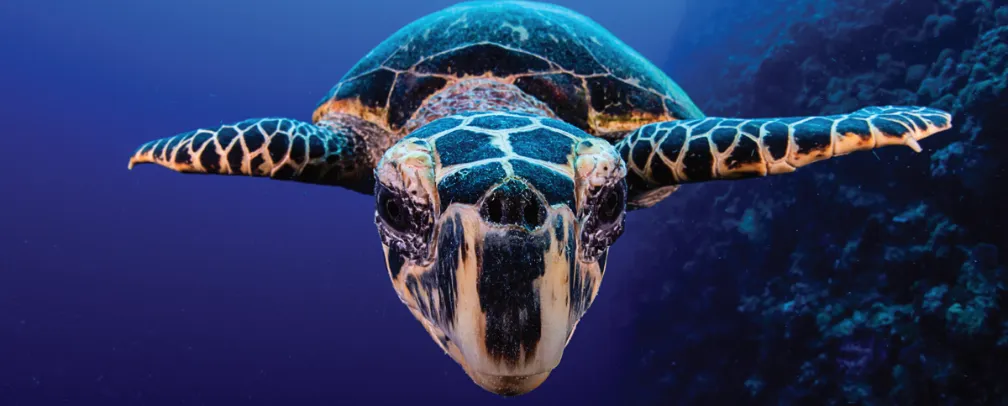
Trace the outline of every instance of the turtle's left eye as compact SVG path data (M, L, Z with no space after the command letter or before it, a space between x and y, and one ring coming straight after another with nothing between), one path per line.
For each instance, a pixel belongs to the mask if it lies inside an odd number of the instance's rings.
M607 223L617 220L625 207L625 190L622 184L617 184L606 190L602 196L599 204L598 215L600 221Z
M626 182L622 178L618 181L589 191L587 200L581 210L582 221L581 232L582 256L587 260L596 260L623 232L626 207Z

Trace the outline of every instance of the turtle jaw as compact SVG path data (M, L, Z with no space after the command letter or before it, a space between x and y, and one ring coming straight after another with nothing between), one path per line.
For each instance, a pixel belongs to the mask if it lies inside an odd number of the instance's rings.
M467 373L475 383L486 390L499 395L507 397L519 396L532 391L540 386L549 376L552 370L535 374L519 376L513 375L492 375L466 370Z
M586 263L577 254L578 226L572 211L565 206L549 207L542 223L533 229L497 224L487 220L476 205L452 204L439 218L431 249L436 254L429 266L417 261L398 259L386 249L393 284L399 296L440 347L459 364L475 383L493 393L505 396L524 394L540 386L558 364L576 325L597 292L601 274L598 262Z

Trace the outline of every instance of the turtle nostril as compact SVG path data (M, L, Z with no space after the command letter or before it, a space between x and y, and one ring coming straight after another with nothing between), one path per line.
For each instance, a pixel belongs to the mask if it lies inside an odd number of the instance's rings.
M545 209L535 201L526 201L524 205L523 216L524 223L528 228L533 229L541 225L545 217Z
M489 221L497 223L503 223L504 219L503 220L504 214L503 203L498 195L491 195L484 203L484 210L483 216Z
M485 197L480 208L480 215L486 220L493 223L505 225L517 225L531 230L540 227L544 222L547 215L545 203L533 192L524 185L518 182L508 182L498 187Z

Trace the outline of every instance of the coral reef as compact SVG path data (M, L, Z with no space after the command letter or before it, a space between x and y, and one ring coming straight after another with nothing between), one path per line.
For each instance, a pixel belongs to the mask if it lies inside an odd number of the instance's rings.
M743 3L734 15L745 15L745 6L765 17L748 49L727 43L725 48L736 52L720 73L723 80L711 81L695 92L686 72L683 85L708 114L743 116L829 114L851 111L865 105L912 104L943 108L953 112L955 129L925 144L925 154L890 148L816 164L790 175L749 182L692 185L638 221L668 224L643 240L673 241L675 247L639 247L635 251L667 260L666 274L639 276L644 311L635 322L641 361L638 372L627 380L637 404L1006 404L1008 384L999 369L1008 363L1008 317L1004 253L1008 248L1008 211L1004 210L1008 117L1008 5L1004 0L854 0L845 2L799 1L776 7Z

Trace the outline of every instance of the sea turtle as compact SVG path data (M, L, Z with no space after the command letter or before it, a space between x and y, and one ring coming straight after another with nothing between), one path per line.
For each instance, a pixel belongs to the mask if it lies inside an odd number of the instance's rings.
M819 160L888 145L906 145L920 152L918 140L951 127L951 114L931 108L907 106L866 107L846 115L751 119L705 117L678 85L651 63L591 19L561 6L517 1L459 3L412 22L381 43L356 64L318 104L310 123L286 118L261 118L192 131L142 144L128 164L154 163L179 172L252 176L337 186L376 196L375 221L394 291L439 345L479 386L500 395L517 395L536 389L558 364L578 322L596 296L606 267L607 250L623 232L626 211L654 206L684 183L784 174Z

